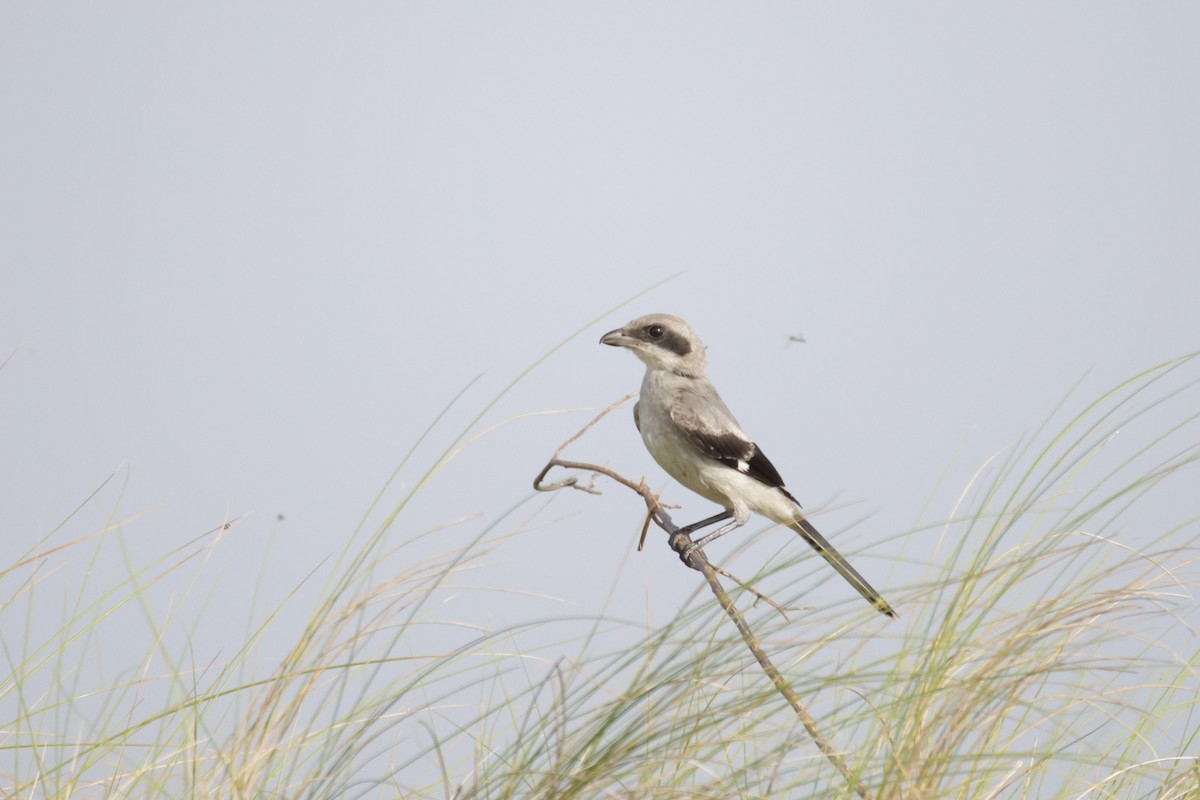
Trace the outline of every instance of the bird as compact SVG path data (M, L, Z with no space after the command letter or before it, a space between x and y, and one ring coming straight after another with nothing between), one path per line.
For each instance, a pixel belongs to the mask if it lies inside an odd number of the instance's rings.
M708 378L706 348L690 324L680 317L658 313L642 316L601 336L600 344L628 349L646 365L639 398L633 409L634 421L651 456L667 473L687 489L723 507L724 511L679 530L688 534L722 521L728 523L692 543L681 555L687 564L694 551L745 524L755 512L795 531L879 612L893 618L898 616L892 606L872 587L807 519L801 507L761 448L745 433Z

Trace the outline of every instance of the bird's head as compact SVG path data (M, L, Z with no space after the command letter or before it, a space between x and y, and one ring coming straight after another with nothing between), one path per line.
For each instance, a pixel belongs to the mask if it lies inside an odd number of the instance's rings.
M666 314L650 314L633 320L621 328L608 332L600 339L600 343L629 349L651 369L661 369L687 376L702 376L706 367L705 347L691 326L681 318Z

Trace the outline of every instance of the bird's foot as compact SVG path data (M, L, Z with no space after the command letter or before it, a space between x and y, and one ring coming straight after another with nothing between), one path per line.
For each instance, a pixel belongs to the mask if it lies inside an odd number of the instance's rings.
M680 540L684 539L685 535L677 535L676 539L672 542L672 546L679 554L681 560L684 564L693 569L700 570L700 560L694 557L698 552L703 559L703 551L699 545L689 540L685 545Z

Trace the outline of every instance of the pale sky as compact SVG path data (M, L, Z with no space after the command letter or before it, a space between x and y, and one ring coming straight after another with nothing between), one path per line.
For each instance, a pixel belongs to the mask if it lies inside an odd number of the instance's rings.
M399 475L410 487L469 419L519 372L587 321L676 272L681 275L594 324L514 387L479 427L532 411L600 407L639 385L641 363L596 341L603 332L651 310L687 317L708 345L712 379L822 528L885 595L917 574L894 559L930 563L934 533L900 534L949 515L955 497L985 459L1037 428L1082 376L1070 411L1144 368L1200 347L1200 6L1184 3L862 4L858 3L136 4L0 5L0 360L0 448L0 528L11 552L24 553L116 470L118 476L60 533L63 541L137 515L124 534L135 558L154 559L228 518L246 516L211 557L192 634L205 659L232 652L247 628L251 593L275 603L341 547L388 476L452 396L482 375ZM491 557L480 581L503 591L463 596L441 616L504 624L569 613L666 620L698 585L660 539L631 556L641 508L614 488L601 499L562 495ZM532 477L587 413L518 420L475 445L422 492L398 520L393 540L477 513L480 517L444 534L445 547L465 541L529 494ZM663 479L623 410L573 451L664 487L681 523L712 514L713 507ZM47 626L86 560L41 579ZM858 610L852 588L828 580L811 602ZM763 554L804 546L785 531L774 531ZM106 666L117 675L129 647L116 641ZM525 521L546 499L537 497L496 533ZM910 604L891 633L921 612Z

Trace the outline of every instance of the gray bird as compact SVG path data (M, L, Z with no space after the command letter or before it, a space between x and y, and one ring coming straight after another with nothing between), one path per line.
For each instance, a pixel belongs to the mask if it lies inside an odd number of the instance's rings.
M627 348L647 365L638 402L634 407L634 420L649 452L660 466L684 487L725 508L724 512L681 529L687 533L733 518L730 522L699 539L683 554L686 560L694 550L745 524L753 511L795 531L881 613L896 618L894 609L805 518L801 507L785 485L779 473L752 439L744 432L707 377L705 347L687 321L668 314L650 314L602 336L600 343Z

